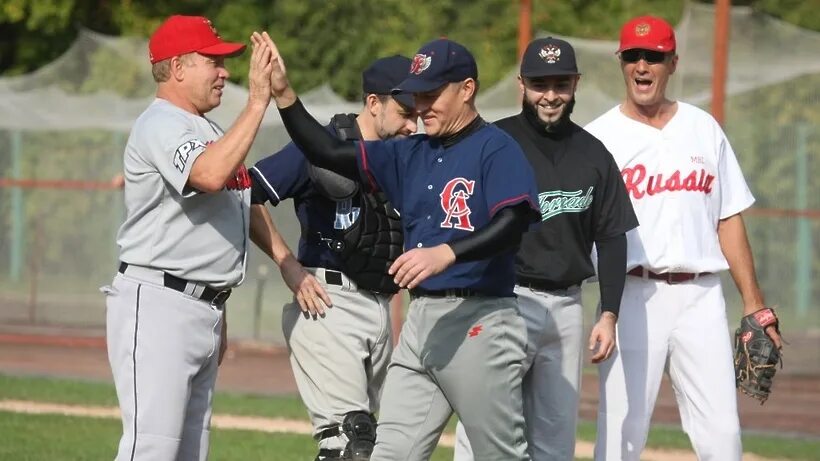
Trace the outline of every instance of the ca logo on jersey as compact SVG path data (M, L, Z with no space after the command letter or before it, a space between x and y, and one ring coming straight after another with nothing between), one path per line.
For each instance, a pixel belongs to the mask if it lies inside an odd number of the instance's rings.
M459 177L450 180L445 186L440 195L441 200L440 203L442 208L445 213L445 218L440 225L443 228L454 228L469 231L473 231L474 227L471 223L469 218L471 211L467 201L472 195L474 190L475 181Z
M185 142L176 149L173 159L173 164L179 172L183 172L190 155L193 151L199 148L203 148L206 146L201 141L194 139Z

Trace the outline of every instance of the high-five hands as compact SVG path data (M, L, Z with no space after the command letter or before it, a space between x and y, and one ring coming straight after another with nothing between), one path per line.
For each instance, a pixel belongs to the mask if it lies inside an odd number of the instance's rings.
M271 74L273 66L271 60L273 51L268 44L263 39L262 35L256 32L251 35L252 49L248 76L249 80L249 101L261 104L267 107L271 98Z
M273 97L276 101L277 107L284 108L289 106L294 103L296 99L296 95L291 87L287 78L287 73L285 63L276 45L267 32L262 32L260 36L264 42L272 51L271 59L272 71L270 75L270 87Z

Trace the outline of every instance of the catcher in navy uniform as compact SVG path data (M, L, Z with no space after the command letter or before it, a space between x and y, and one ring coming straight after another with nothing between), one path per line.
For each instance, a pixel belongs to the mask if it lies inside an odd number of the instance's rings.
M296 145L291 143L277 153L262 160L252 168L252 203L259 205L269 200L274 206L291 197L302 229L297 260L285 260L280 267L284 279L295 295L295 301L284 307L282 323L299 392L309 412L319 446L318 460L368 460L375 441L375 414L392 349L392 342L388 302L399 289L386 271L402 251L403 241L399 216L383 194L366 192L356 182L310 164ZM327 129L343 140L377 140L413 134L418 128L411 95L390 95L390 90L403 80L412 61L399 55L377 60L363 72L363 107L360 114L337 114Z

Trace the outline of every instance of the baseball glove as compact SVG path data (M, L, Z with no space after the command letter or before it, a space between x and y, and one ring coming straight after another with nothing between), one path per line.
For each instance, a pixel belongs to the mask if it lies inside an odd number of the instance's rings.
M761 401L761 405L766 401L771 391L772 381L779 363L782 369L781 352L764 330L771 325L779 332L779 321L772 308L763 308L742 318L738 329L735 334L735 346L734 363L736 379L736 386L744 393Z

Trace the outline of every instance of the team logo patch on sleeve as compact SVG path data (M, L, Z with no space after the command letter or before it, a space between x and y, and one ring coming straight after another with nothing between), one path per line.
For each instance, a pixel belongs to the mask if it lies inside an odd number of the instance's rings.
M178 147L175 152L173 158L173 163L175 167L179 172L183 172L186 166L188 160L191 153L197 149L205 147L205 144L196 139L187 141Z
M228 179L225 186L228 190L243 190L251 188L251 180L250 175L248 171L244 165L240 165L233 177Z
M440 225L443 228L454 228L473 232L474 228L470 221L471 210L467 202L469 198L473 195L475 181L459 177L450 180L445 186L440 195L441 199L440 203L442 208L445 213L445 218Z

